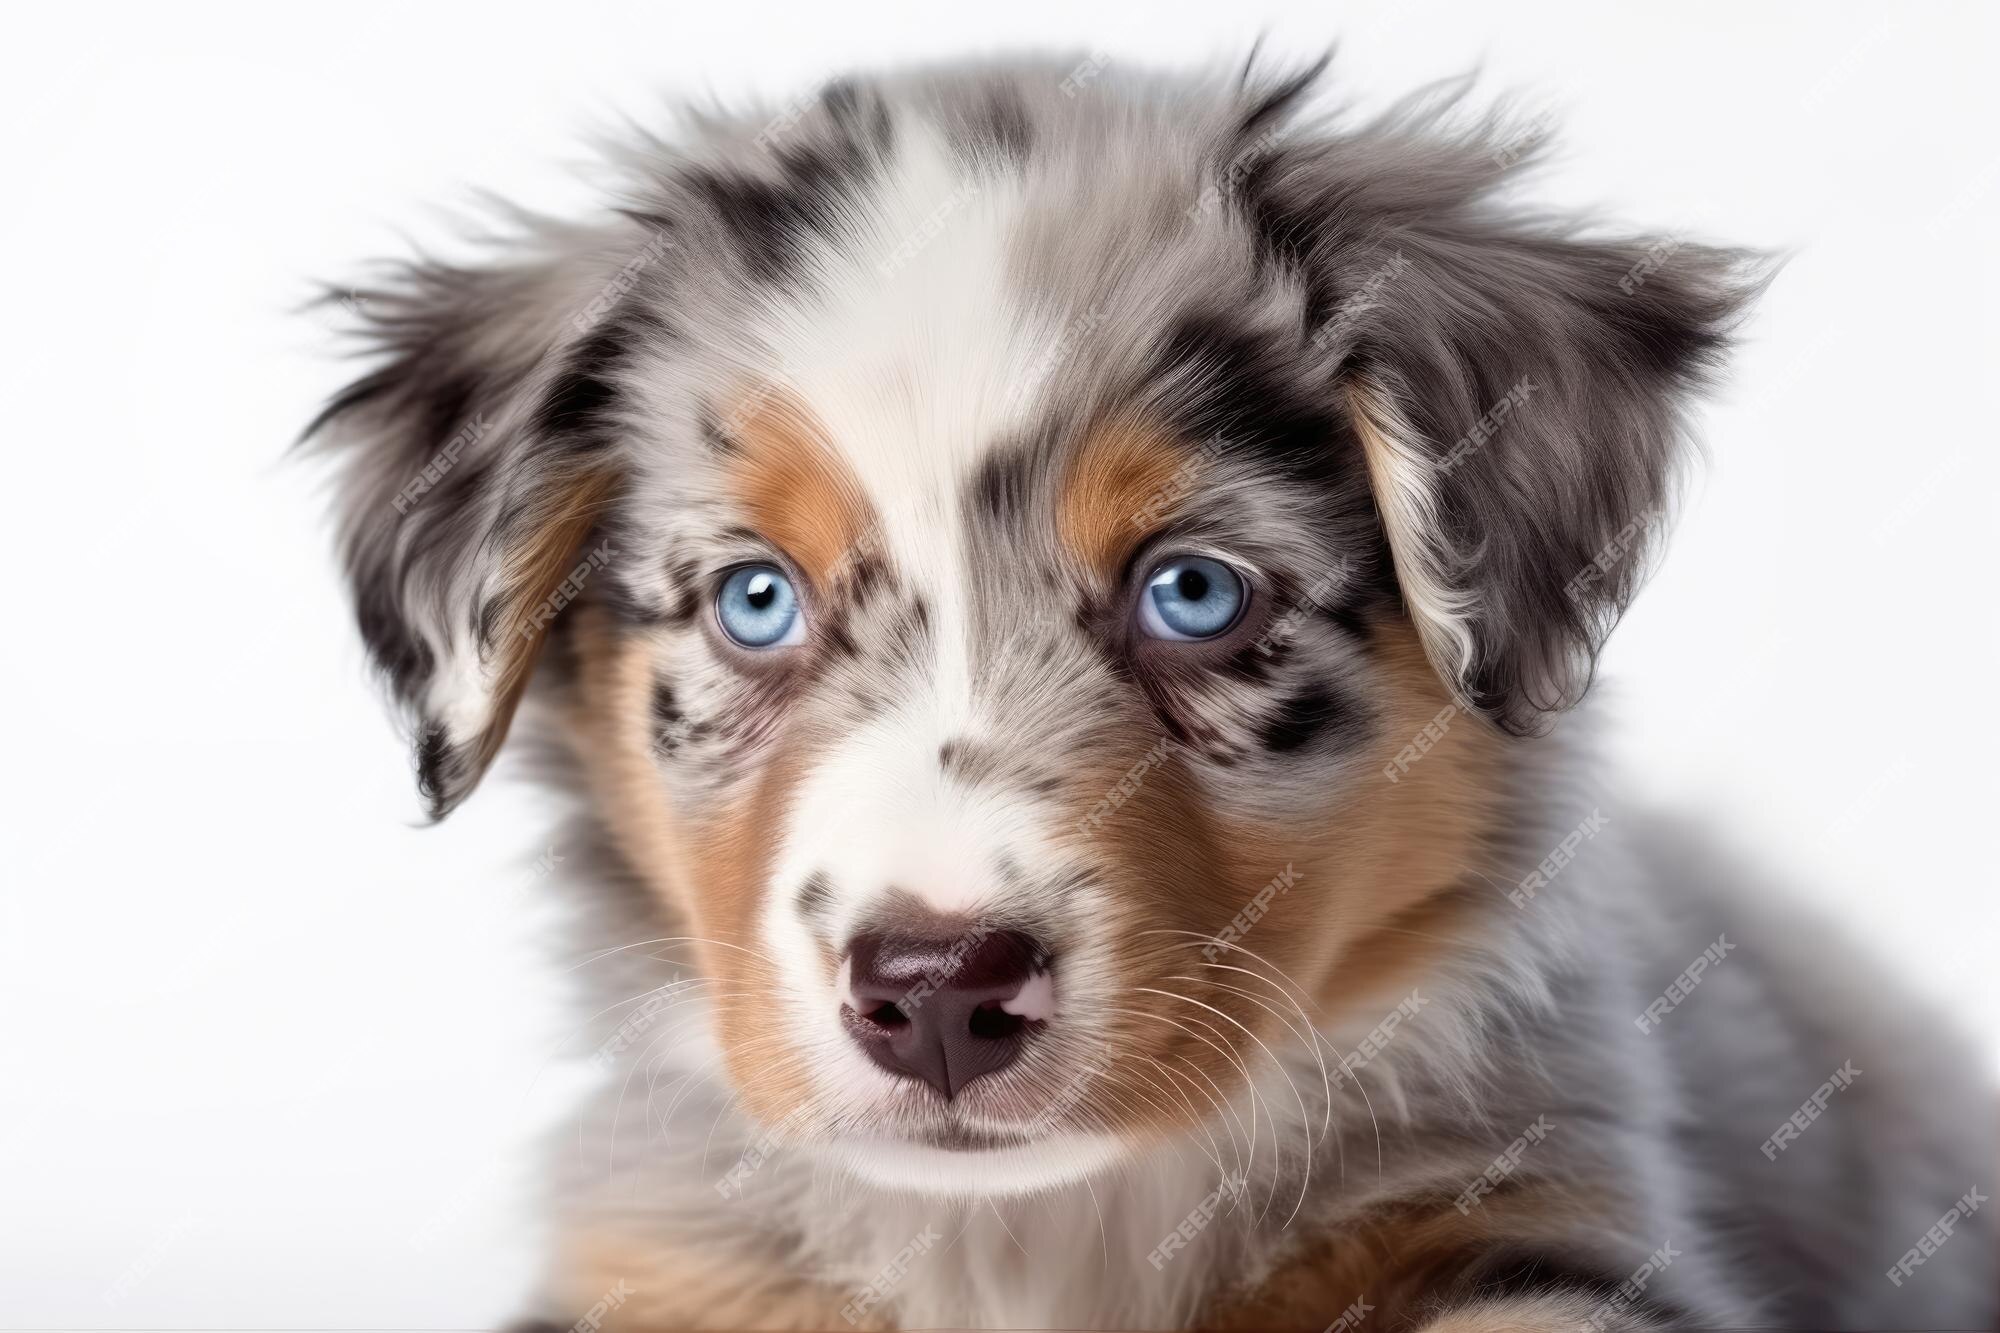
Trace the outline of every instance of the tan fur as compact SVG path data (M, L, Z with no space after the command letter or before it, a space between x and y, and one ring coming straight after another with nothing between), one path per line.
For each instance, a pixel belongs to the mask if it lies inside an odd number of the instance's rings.
M1357 782L1293 825L1232 820L1219 829L1217 816L1196 809L1169 813L1203 832L1206 845L1197 853L1180 844L1133 848L1129 855L1166 861L1174 871L1149 878L1146 911L1161 912L1160 894L1210 929L1233 913L1288 863L1309 891L1282 894L1241 943L1280 968L1317 1002L1321 1019L1393 1000L1408 990L1409 980L1455 946L1473 914L1453 891L1486 869L1486 838L1497 815L1504 740L1478 716L1459 712L1446 723L1440 740L1392 784L1381 768L1450 702L1407 622L1381 626L1375 655L1383 670L1370 700L1380 708L1377 735ZM1153 844L1170 824L1158 814L1144 816ZM1216 866L1209 879L1189 873L1189 866ZM1257 1018L1274 1026L1276 1018L1258 1011Z
M542 645L542 631L522 632L576 565L577 555L617 486L617 475L606 470L586 470L542 489L540 502L516 520L518 527L530 536L507 549L502 566L495 673L491 719L475 750L475 767L483 769L492 762L507 734L514 711L530 679Z
M1201 1327L1227 1330L1320 1327L1359 1300L1370 1306L1363 1327L1403 1330L1419 1323L1447 1284L1499 1243L1571 1245L1590 1215L1581 1202L1550 1186L1511 1186L1489 1197L1481 1207L1464 1216L1445 1203L1423 1202L1384 1208L1358 1224L1304 1240L1278 1269L1251 1292L1226 1293L1199 1322Z
M1217 961L1291 981L1312 999L1316 1022L1347 1016L1378 1018L1439 958L1468 938L1477 913L1455 890L1484 869L1485 839L1497 806L1502 740L1489 726L1471 714L1454 715L1437 743L1392 784L1380 769L1450 702L1407 622L1383 627L1379 636L1378 733L1357 785L1291 825L1224 820L1200 801L1171 750L1093 835L1120 921L1107 932L1118 944L1119 982L1187 997L1140 993L1149 1012L1115 1018L1112 1039L1159 1078L1209 1078L1228 1090L1242 1077L1224 1047L1249 1064L1258 1040L1277 1047L1289 1002L1251 978L1202 966L1201 940L1177 931L1206 935L1231 917L1288 864L1307 891L1281 894L1239 944L1258 957L1235 951ZM1188 1123L1189 1104L1162 1100L1110 1121L1129 1132ZM1124 778L1136 751L1125 762L1074 776L1071 787L1086 810ZM1254 1003L1227 986L1253 991L1272 1008ZM1196 1094L1193 1110L1213 1110Z
M1058 537L1071 553L1106 579L1117 577L1126 556L1176 502L1192 492L1194 480L1203 465L1198 455L1183 442L1146 422L1123 419L1097 430L1078 448L1063 479L1056 510Z
M555 1291L562 1308L585 1312L602 1300L607 1308L600 1327L608 1331L643 1330L647 1333L693 1329L788 1330L847 1328L878 1329L886 1326L865 1314L851 1325L840 1313L848 1294L814 1283L765 1256L747 1257L718 1247L666 1250L654 1236L626 1236L599 1227L562 1237L558 1247L559 1284Z
M1218 1009L1268 1042L1275 1018L1214 985L1242 979L1200 967L1199 941L1256 892L1256 885L1231 877L1215 825L1177 761L1170 756L1139 776L1129 799L1106 816L1091 838L1102 878L1114 901L1105 934L1117 950L1113 965L1128 1012L1104 1015L1107 1046L1146 1071L1160 1085L1102 1109L1107 1127L1119 1132L1140 1133L1190 1125L1216 1110L1208 1097L1241 1081L1234 1058L1256 1049L1248 1034L1202 1005ZM1124 780L1146 751L1136 748L1120 762L1076 775L1071 785L1086 812ZM1187 996L1179 1002L1135 987Z
M734 415L730 438L738 451L731 470L731 481L741 499L749 525L789 555L810 579L822 586L850 565L874 527L875 516L856 478L838 455L821 424L806 405L780 391L767 390L752 396Z
M1505 739L1478 715L1459 709L1443 725L1441 738L1392 783L1381 770L1447 707L1455 707L1407 621L1382 627L1376 652L1382 683L1372 700L1382 710L1376 742L1356 788L1341 799L1338 816L1320 831L1319 867L1340 890L1337 911L1305 915L1296 924L1308 959L1317 959L1318 978L1309 982L1310 971L1297 974L1329 1010L1404 994L1412 977L1457 946L1461 920L1471 914L1448 893L1488 870L1486 840L1498 817Z
M652 647L644 636L620 631L600 608L585 608L578 618L576 637L581 689L574 719L577 748L599 809L623 858L691 938L704 975L715 979L717 1024L734 1081L749 1109L775 1124L804 1102L808 1085L798 1057L760 1016L773 1010L775 978L754 938L754 916L760 902L762 838L755 836L801 772L797 757L780 753L767 763L752 794L735 806L706 812L698 819L681 816L672 806L651 752L650 707Z

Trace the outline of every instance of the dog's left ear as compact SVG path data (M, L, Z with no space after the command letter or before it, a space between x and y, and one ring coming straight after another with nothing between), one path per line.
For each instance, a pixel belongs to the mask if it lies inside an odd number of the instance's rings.
M348 306L383 359L379 367L337 395L306 434L325 433L344 456L340 505L343 550L366 646L412 719L420 790L439 819L469 794L497 753L555 616L608 557L599 525L619 485L617 367L636 341L661 334L626 297L667 247L659 232L626 231L566 232L511 260L478 268L409 265L396 283L335 295Z
M1744 306L1769 275L1761 256L1686 243L1680 235L1602 240L1495 199L1501 180L1536 143L1508 147L1492 123L1453 135L1421 113L1270 155L1250 191L1250 218L1281 261L1302 277L1319 310L1308 333L1329 362L1346 417L1362 447L1404 603L1439 674L1461 698L1512 732L1533 731L1586 690L1598 649L1642 581L1652 540L1663 528L1687 444L1684 410L1720 361Z

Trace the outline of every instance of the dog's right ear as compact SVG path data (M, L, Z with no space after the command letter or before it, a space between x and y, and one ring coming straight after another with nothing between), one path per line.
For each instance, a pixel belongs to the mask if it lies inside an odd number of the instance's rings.
M636 345L663 333L639 303L671 245L661 229L636 223L615 232L567 232L510 261L475 268L409 263L389 283L333 294L355 314L381 364L335 396L305 434L325 437L344 458L339 502L342 549L366 646L412 720L420 789L439 819L473 790L504 738L566 584L613 552L586 550L620 484L618 367Z

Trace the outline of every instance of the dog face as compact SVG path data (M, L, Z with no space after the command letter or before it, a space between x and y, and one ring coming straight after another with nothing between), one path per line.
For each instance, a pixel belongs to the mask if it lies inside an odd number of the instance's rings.
M1396 978L1453 941L1453 906L1480 870L1505 742L1580 693L1592 654L1633 587L1671 484L1679 400L1718 349L1742 294L1734 256L1692 246L1551 236L1494 201L1515 152L1420 107L1347 133L1291 122L1307 78L1269 87L1074 80L1032 68L826 91L814 108L766 125L707 124L686 149L636 156L630 200L615 223L540 230L516 252L480 269L415 268L402 286L365 295L387 361L332 404L326 418L352 446L345 538L367 640L418 721L421 782L440 816L471 791L542 659L604 826L711 978L713 1032L746 1107L882 1179L931 1188L1025 1189L1089 1170L1134 1145L1230 1114L1256 1067L1331 1008L1394 1005Z

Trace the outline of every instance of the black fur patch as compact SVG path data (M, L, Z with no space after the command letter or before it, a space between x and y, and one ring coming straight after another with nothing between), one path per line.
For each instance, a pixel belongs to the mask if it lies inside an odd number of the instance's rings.
M1243 116L1237 131L1238 150L1272 122L1289 116L1298 104L1319 80L1331 63L1332 57L1330 52L1310 65L1267 89ZM1247 83L1250 71L1246 66L1245 77Z
M562 368L538 404L533 420L534 428L549 438L559 438L569 448L593 449L612 443L610 419L619 397L615 374L639 336L663 329L658 320L627 308L614 311L567 355Z
M656 626L667 623L667 613L658 607L647 604L618 576L613 565L605 570L593 589L596 598L620 624L636 627ZM624 543L613 537L614 550L626 549Z
M831 82L822 89L821 100L838 127L851 141L867 145L876 153L885 156L894 149L893 121L887 103L852 78L843 78Z
M1281 703L1275 715L1264 724L1259 739L1265 749L1274 753L1289 753L1307 747L1326 732L1344 730L1358 719L1358 712L1351 700L1328 686L1316 684L1308 687Z
M809 919L819 917L831 907L834 897L834 888L828 876L822 871L814 871L805 878L796 895L795 904L800 915Z
M692 562L683 560L675 564L669 572L674 601L665 613L664 622L676 628L683 628L693 623L705 603L704 588L701 581L699 567Z
M420 734L416 748L417 777L419 792L428 804L433 819L441 819L462 798L467 754L462 747L452 746L442 726L426 726Z
M685 716L670 684L663 680L655 680L651 694L650 709L653 728L653 747L656 753L669 756L678 749L685 735Z
M829 656L836 658L852 658L858 656L859 649L844 620L837 620L826 628L825 639Z
M997 157L1011 164L1024 163L1034 148L1035 132L1024 104L1017 90L1002 87L993 89L985 103L969 114L956 135L961 150L976 163L983 158Z
M428 679L435 666L434 654L403 616L391 589L382 582L370 580L356 582L357 619L364 641L376 664L384 673L399 696L409 698L417 686Z
M942 772L962 784L971 785L992 780L1002 774L1003 766L1000 755L991 748L972 741L954 738L945 742L939 747L939 763Z
M1340 420L1330 401L1308 395L1297 382L1284 349L1267 336L1246 329L1231 315L1220 312L1194 312L1179 319L1164 333L1157 357L1156 380L1179 384L1177 425L1200 441L1220 436L1233 445L1255 448L1314 478L1330 475L1328 442L1337 432Z
M843 204L866 185L872 175L874 155L849 131L834 139L809 145L773 147L771 155L778 167L778 179L707 167L690 170L684 178L689 188L709 205L734 238L753 277L762 282L780 282L796 274L802 243L811 236L832 237Z
M1024 447L995 447L982 459L972 479L969 493L979 513L1004 524L1020 521L1027 513L1031 499L1035 462L1033 454Z

